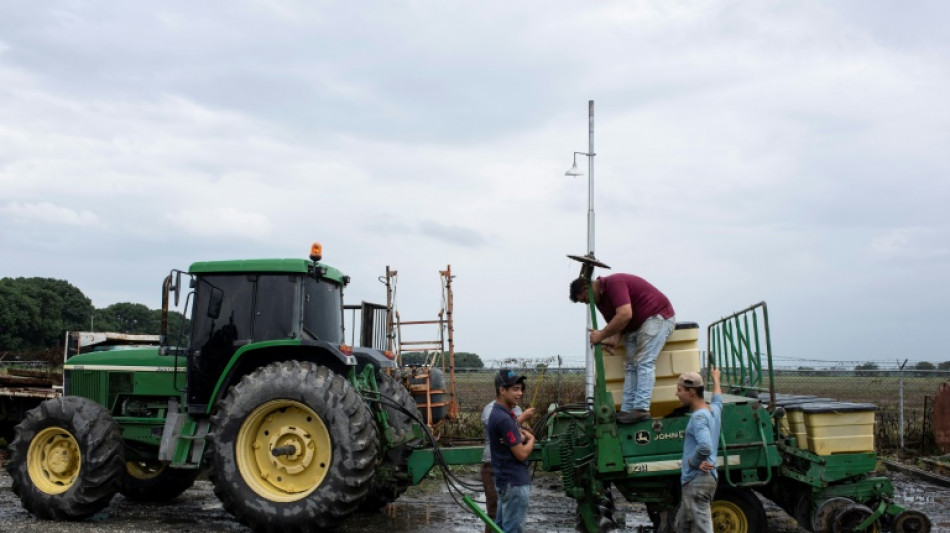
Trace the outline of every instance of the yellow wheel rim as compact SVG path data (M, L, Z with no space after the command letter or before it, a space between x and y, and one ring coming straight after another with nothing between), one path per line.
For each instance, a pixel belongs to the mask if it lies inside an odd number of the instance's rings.
M332 454L330 435L321 418L311 409L300 402L289 400L274 400L258 406L245 420L238 433L235 452L239 471L247 484L259 495L271 501L290 502L299 500L310 494L319 487L329 470ZM275 456L271 451L276 449L284 452Z
M713 501L711 508L713 530L717 533L748 533L749 529L749 525L748 518L740 507L732 502L723 500Z
M166 468L166 463L151 461L126 461L126 468L129 475L134 478L140 480L150 480L158 477Z
M49 427L39 432L30 443L27 454L27 463L28 473L35 486L40 490L48 494L59 494L65 492L71 488L78 476L82 464L81 453L78 443L71 433L59 427Z

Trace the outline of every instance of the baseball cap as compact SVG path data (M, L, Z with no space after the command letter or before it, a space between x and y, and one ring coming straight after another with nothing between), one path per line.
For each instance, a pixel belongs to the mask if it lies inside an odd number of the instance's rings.
M526 382L526 376L520 375L511 369L503 368L498 371L495 377L495 387L501 387L508 388L515 385L520 382Z
M677 384L683 387L700 387L704 386L704 381L702 377L699 373L693 372L687 372L680 375Z

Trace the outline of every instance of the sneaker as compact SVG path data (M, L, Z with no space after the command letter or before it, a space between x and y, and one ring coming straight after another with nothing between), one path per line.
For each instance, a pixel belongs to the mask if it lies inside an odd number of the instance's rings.
M620 411L616 416L617 423L622 424L630 424L651 418L649 411L641 409L636 409L631 412Z

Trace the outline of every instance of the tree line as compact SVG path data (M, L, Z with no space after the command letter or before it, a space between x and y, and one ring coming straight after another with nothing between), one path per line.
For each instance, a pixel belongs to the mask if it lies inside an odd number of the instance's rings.
M909 366L904 369L905 373L912 375L923 376L929 375L929 371L939 370L943 371L950 370L950 361L941 362L937 364L927 361L919 361L913 365ZM861 363L854 368L857 375L863 375L870 376L877 375L877 371L882 370L879 365L873 362ZM883 369L893 371L899 369L893 368Z
M160 334L161 310L149 308L142 304L127 302L116 303L103 308L95 308L89 298L79 289L65 280L36 277L0 278L0 352L32 352L44 350L62 345L64 331L107 331L131 334ZM169 333L177 332L183 321L187 327L187 321L179 312L169 312Z
M885 375L898 375L900 368L896 366L882 366L874 362L865 362L857 365L852 369L843 365L830 368L817 368L809 366L799 366L795 371L789 370L798 374L813 375L851 375L863 377L875 377ZM914 377L928 377L933 376L935 371L950 371L950 361L935 363L927 361L921 361L906 366L903 371L905 376ZM776 373L782 372L782 369L777 369Z
M482 368L485 366L481 358L477 354L469 352L455 352L454 357L456 368ZM418 366L424 364L426 360L427 354L422 352L408 352L401 355L403 366ZM433 366L442 367L442 353L434 354L434 361Z

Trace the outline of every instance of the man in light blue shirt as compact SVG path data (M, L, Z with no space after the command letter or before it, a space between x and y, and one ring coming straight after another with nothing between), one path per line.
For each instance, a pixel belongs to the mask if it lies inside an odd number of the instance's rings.
M721 426L722 401L719 369L712 367L713 393L710 404L706 402L704 396L704 381L698 373L688 372L681 375L678 380L676 395L683 405L690 407L691 412L685 435L681 477L682 489L681 502L673 525L677 533L713 533L711 507L718 480L716 465Z

